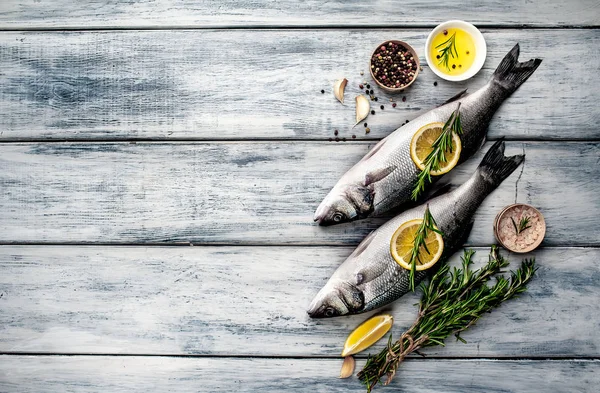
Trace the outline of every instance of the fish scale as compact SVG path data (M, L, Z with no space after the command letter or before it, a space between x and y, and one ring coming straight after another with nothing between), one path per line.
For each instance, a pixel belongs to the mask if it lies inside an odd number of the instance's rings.
M332 225L382 214L409 202L420 171L411 158L410 147L412 138L421 127L436 122L445 123L460 104L460 113L463 132L460 136L462 147L459 163L468 159L480 148L485 140L488 125L493 115L504 101L535 71L541 62L540 58L522 63L518 62L519 48L518 43L504 58L487 84L471 95L459 94L440 107L433 109L401 127L382 140L342 177L323 200L315 212L314 220L321 225ZM436 176L433 180L438 180L442 176Z
M338 268L310 305L308 312L311 317L317 318L360 313L376 309L397 299L409 291L409 271L399 266L392 256L390 250L390 244L393 234L403 223L415 219L422 219L427 205L439 228L443 234L444 246L442 260L446 260L460 247L468 235L472 226L472 221L476 211L485 198L507 177L515 170L524 159L523 155L504 157L504 141L497 141L485 155L480 165L470 179L456 189L433 199L427 203L405 211L369 234L356 249ZM428 274L424 271L415 274L416 285Z

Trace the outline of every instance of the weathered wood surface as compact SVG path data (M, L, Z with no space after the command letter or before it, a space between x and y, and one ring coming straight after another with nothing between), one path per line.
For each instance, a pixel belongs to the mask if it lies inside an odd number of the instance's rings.
M177 391L182 393L213 392L341 392L365 392L365 389L355 377L343 380L337 379L342 360L326 359L212 359L202 358L71 356L66 357L30 356L0 356L0 390L6 393L45 392L149 392ZM511 361L465 360L424 360L410 359L401 366L395 381L386 389L379 386L380 391L423 393L476 393L567 392L589 393L596 392L600 377L600 362L593 360L561 361L535 361L519 360ZM359 360L356 366L361 367L364 362Z
M468 20L478 25L539 26L581 26L600 25L600 12L597 1L591 0L562 1L558 0L544 0L506 2L495 0L481 0L475 5L467 0L440 3L434 0L423 0L400 4L393 0L372 0L358 2L338 1L307 1L299 2L291 0L277 1L200 1L188 0L180 1L170 0L112 1L108 2L91 0L74 2L67 0L38 1L16 0L3 0L0 6L0 28L75 28L82 29L108 27L142 28L147 27L189 27L312 26L434 26L447 18Z
M371 219L332 227L320 227L313 223L314 210L341 175L363 156L374 143L361 142L335 143L303 142L245 143L51 143L13 143L0 146L0 207L0 242L7 243L155 243L284 244L357 244L370 231L382 223L384 218ZM543 211L549 226L544 245L599 245L600 233L597 223L600 209L600 196L596 190L599 176L600 144L573 142L568 143L508 142L507 154L526 152L527 157L522 172L519 168L486 200L478 211L469 244L486 245L494 242L492 227L494 217L503 207L516 201L532 203ZM448 181L458 185L470 177L490 142L474 158L454 170Z
M47 32L3 32L0 39L0 140L57 139L81 140L98 139L175 139L200 140L235 139L328 139L337 128L343 137L366 137L363 126L350 130L354 117L354 96L360 91L357 84L371 77L359 73L367 70L370 51L385 38L400 38L414 44L424 64L423 49L428 30L351 30L260 30ZM599 91L596 87L600 61L600 30L483 30L488 46L488 60L478 76L467 82L455 83L441 81L425 66L413 88L397 97L398 106L393 110L387 97L378 90L377 114L366 119L371 129L370 138L384 137L408 119L441 103L466 87L473 91L485 84L500 60L516 42L521 43L522 59L541 56L545 60L536 72L499 110L490 126L489 137L494 139L504 136L510 139L600 139ZM332 81L342 77L349 78L345 107L336 101L331 92ZM386 111L378 110L379 104L386 104ZM42 7L53 2L35 3Z
M353 250L349 247L146 247L1 246L0 252L0 353L131 354L302 356L338 356L348 333L368 316L362 315L324 320L311 320L306 313L307 306L335 269ZM540 268L527 293L499 308L462 335L467 345L449 338L447 347L424 350L429 356L458 357L598 357L600 350L600 321L594 316L600 314L600 264L600 248L546 248L534 253ZM417 294L410 294L384 309L395 316L394 336L410 325L416 316ZM476 267L486 261L489 248L477 248ZM511 255L512 269L523 259L520 255ZM451 263L458 264L460 255L456 254ZM382 341L371 353L382 347Z

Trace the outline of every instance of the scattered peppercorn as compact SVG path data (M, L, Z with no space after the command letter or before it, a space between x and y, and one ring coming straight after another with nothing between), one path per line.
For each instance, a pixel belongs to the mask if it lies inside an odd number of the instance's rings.
M374 100L377 101L378 101L378 97L375 97Z
M463 65L459 64L459 68L462 68L462 66Z
M445 29L443 32L444 35L447 35L448 33L447 29L446 31Z
M368 84L366 85L367 89L370 89L370 84Z
M466 51L466 54L469 55L471 53L468 51Z
M332 141L334 140L331 138L329 138L330 143Z
M346 142L347 138L346 140L345 136L342 140L342 141Z
M403 102L406 102L406 96L403 96L402 99Z
M439 59L440 59L440 55L436 55L436 58Z
M367 123L364 123L364 127L367 127Z
M366 134L369 134L370 132L370 128L366 128L365 130Z
M334 133L335 136L337 136L339 132L337 131L339 130L335 130Z
M375 115L375 111L373 110L371 110L371 114L374 115Z
M384 110L384 105L382 105L380 106L381 110Z
M359 88L362 89L365 87L361 84L359 84Z
M325 90L322 89L321 92L323 95L325 92Z
M438 84L436 80L433 84L435 86L439 85Z
M409 123L409 120L406 120L406 123Z
M335 139L336 142L339 142L340 140L337 136Z
M361 76L365 74L364 73L362 70L360 73Z
M455 63L454 65L453 63L452 68L455 69L456 67Z
M355 139L356 139L356 135L352 135L352 138Z
M374 94L374 90L372 88L370 91L370 94Z
M392 107L395 108L397 106L396 103L392 103Z

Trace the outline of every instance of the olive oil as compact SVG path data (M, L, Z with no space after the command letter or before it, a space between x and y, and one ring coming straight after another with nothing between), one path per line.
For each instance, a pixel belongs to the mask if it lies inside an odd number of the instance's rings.
M430 58L433 59L434 64L430 64L431 67L435 67L444 74L451 75L459 75L467 71L474 63L476 55L475 43L471 35L462 29L454 28L450 28L441 32L434 37L430 49Z

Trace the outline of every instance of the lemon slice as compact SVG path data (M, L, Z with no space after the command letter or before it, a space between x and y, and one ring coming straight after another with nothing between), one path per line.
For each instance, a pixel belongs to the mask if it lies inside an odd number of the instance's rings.
M445 123L437 122L428 124L422 127L416 132L411 141L411 158L420 170L425 170L424 162L426 158L432 151L432 145L442 133ZM439 170L431 171L431 176L438 176L447 173L458 163L462 147L460 137L455 133L453 133L452 150L445 153L446 162L441 162Z
M392 237L390 244L391 255L398 264L407 270L411 269L410 261L416 235L419 227L423 221L422 219L415 219L403 223L395 232ZM427 250L422 245L419 250L419 256L415 264L415 269L418 271L426 270L433 266L442 256L444 245L442 236L437 232L429 230L425 242Z
M393 323L393 316L386 314L385 314L372 317L360 325L350 334L346 340L341 356L344 357L363 351L375 343L385 335L390 329Z

